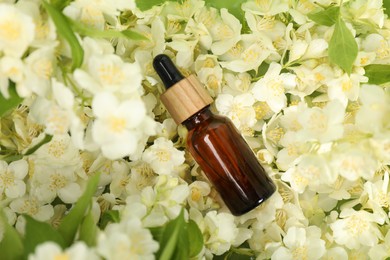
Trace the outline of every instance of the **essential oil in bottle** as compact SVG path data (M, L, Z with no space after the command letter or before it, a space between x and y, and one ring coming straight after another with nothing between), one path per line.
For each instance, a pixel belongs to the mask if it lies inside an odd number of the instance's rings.
M233 215L241 215L253 209L272 195L276 189L275 185L259 162L251 149L229 118L213 114L209 108L213 100L206 90L194 75L184 78L167 55L161 54L154 58L153 65L167 89L161 96L161 100L177 124L182 124L188 129L187 148L210 181L214 186Z

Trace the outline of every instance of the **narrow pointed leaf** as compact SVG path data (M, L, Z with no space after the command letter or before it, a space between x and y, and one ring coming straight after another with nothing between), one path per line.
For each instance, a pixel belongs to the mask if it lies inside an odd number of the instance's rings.
M66 245L70 245L73 241L79 227L79 226L83 219L87 211L91 205L91 201L93 196L96 191L99 179L99 173L90 178L85 191L83 195L79 199L74 206L70 211L63 219L58 229L64 238Z
M26 223L25 236L23 240L24 248L24 254L26 259L29 254L34 252L36 247L40 244L48 241L52 241L59 245L63 248L65 248L65 243L63 238L59 232L52 227L47 223L38 221L27 215L25 215Z
M88 246L92 247L96 245L96 237L98 232L98 228L95 223L93 217L91 210L89 212L84 218L80 227L80 234L79 238L80 240L85 242Z
M390 65L378 64L373 64L364 67L365 71L365 77L366 75L369 79L369 83L374 84L381 84L385 83L390 82Z
M160 242L160 249L157 253L157 259L164 260L171 260L174 256L178 243L178 240L181 239L180 236L181 230L185 224L183 211L181 211L181 212L177 218L169 222L168 223L165 228L163 234L162 239Z
M248 0L205 0L206 5L217 8L218 9L225 8L238 19L243 22L244 12L241 7L242 4Z
M144 11L150 9L154 6L163 4L167 0L146 0L148 1L142 0L136 0L136 6L142 11Z
M339 17L336 22L334 31L331 39L329 45L329 49L328 47L330 61L340 67L349 74L351 73L353 64L357 56L358 52L358 47L354 37L351 31L347 27L344 21Z
M72 68L73 70L81 66L83 61L84 55L84 51L79 42L70 25L69 19L65 16L60 11L50 4L45 1L42 1L44 7L52 19L56 27L57 33L62 37L68 42L71 49L72 57L72 63L73 61Z
M0 242L0 259L16 260L21 259L22 259L23 251L23 244L21 238L19 234L7 221L5 216L2 211L1 209L0 211L0 225L2 225L3 231L2 238Z
M73 29L81 35L96 38L125 38L135 40L146 40L147 38L141 34L137 32L128 29L128 30L119 31L111 30L108 29L103 31L89 27L79 22L69 20L71 24Z
M384 9L385 14L387 14L389 18L390 16L390 0L383 0L383 6L385 10Z
M188 233L190 241L189 255L190 257L194 257L198 255L201 251L203 247L204 244L203 235L201 231L195 221L191 220L189 220L188 225Z
M308 16L309 18L318 24L327 26L331 26L336 23L337 20L340 14L340 7L338 6L333 6L329 8L315 13L309 13Z
M33 154L36 150L37 150L43 145L51 141L53 137L52 135L48 135L46 134L44 138L37 144L28 150L27 150L25 154L24 154L25 156Z

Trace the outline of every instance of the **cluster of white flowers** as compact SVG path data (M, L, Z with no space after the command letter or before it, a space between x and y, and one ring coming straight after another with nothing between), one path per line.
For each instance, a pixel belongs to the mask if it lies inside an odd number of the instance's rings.
M94 199L97 219L109 210L119 210L121 219L119 223L112 223L98 232L96 248L78 241L65 250L52 241L39 245L29 259L152 259L160 247L147 228L160 227L178 216L183 207L186 217L195 221L204 237L204 247L197 259L206 259L245 247L259 259L367 259L385 259L390 257L390 83L376 84L366 73L366 66L375 64L390 65L390 20L384 12L382 0L365 1L307 0L249 0L242 4L243 19L239 20L225 8L216 9L199 0L168 2L145 11L139 10L133 0L72 0L62 11L68 18L93 31L130 29L145 37L140 39L96 37L75 33L84 51L83 63L73 71L70 46L59 34L53 21L39 0L0 1L0 93L5 98L11 97L14 90L23 100L20 105L0 118L0 207L11 225L23 234L26 213L37 220L55 224L66 214L64 208L76 202L82 194L90 177L100 172L99 188ZM184 75L196 74L215 101L211 107L213 112L229 117L248 141L258 158L277 185L278 190L271 198L256 209L240 217L231 215L213 188L185 148L186 130L174 123L159 99L163 87L152 66L152 57L163 52L171 57ZM343 70L329 56L335 24L317 23L312 14L340 6L340 16L357 45L358 52L350 73ZM3 225L0 221L0 242L3 237ZM43 142L35 152L27 152Z

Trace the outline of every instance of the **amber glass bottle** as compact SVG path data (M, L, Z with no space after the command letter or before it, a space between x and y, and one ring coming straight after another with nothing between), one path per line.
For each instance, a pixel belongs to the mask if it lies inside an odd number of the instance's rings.
M257 206L273 194L276 187L256 158L251 149L228 117L215 115L208 109L213 100L193 74L185 79L176 68L168 56L164 55L159 55L155 57L153 65L168 90L160 98L176 122L181 123L188 129L187 148L221 196L227 206L234 215L244 214Z

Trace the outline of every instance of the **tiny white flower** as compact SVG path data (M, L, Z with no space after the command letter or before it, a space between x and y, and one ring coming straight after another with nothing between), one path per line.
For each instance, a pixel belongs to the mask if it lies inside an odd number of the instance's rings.
M288 73L280 73L282 69L281 65L277 63L271 63L269 68L267 72L262 79L256 82L252 90L254 96L257 100L266 102L272 110L276 113L287 106L287 98L285 92L295 87L296 85L296 76L292 74Z
M144 103L139 99L132 99L120 102L113 94L106 92L95 95L93 100L92 107L94 113L96 117L92 127L92 136L94 141L100 146L104 156L110 159L117 159L133 153L136 151L138 145L137 140L142 130L139 128L143 122L146 116L146 109Z
M141 160L136 162L136 163L131 165L131 173L129 177L128 175L127 183L125 189L128 195L129 194L140 194L143 189L148 186L152 186L155 185L156 181L156 177L157 177L153 170L148 163L144 162Z
M82 190L79 183L77 183L78 177L71 168L69 169L64 168L62 169L56 169L44 167L37 167L33 176L32 185L30 193L34 196L40 201L48 203L52 202L57 196L65 203L72 203L76 202L78 198L82 195Z
M283 241L284 246L280 247L273 253L271 258L272 260L293 259L320 259L326 253L325 242L321 238L321 231L318 227L314 226L310 226L306 228L297 227L293 227L289 228L286 235L284 236Z
M170 1L166 3L163 10L163 14L165 15L167 14L172 17L178 20L187 20L191 17L200 9L204 6L204 2L203 1L193 0L187 0L183 3Z
M31 156L36 167L43 167L56 168L60 169L65 168L71 169L76 172L82 168L82 162L80 156L79 151L73 144L69 135L66 134L62 135L54 135L50 142L43 145L33 154ZM41 138L36 138L33 143L39 142Z
M343 125L345 109L341 103L337 101L330 101L324 108L314 107L310 108L306 108L298 118L298 122L303 128L298 131L298 134L302 136L300 140L304 140L311 141L318 140L323 143L335 140L341 138L344 132L344 128Z
M367 52L371 52L375 53L376 57L375 62L383 63L385 64L389 62L390 60L390 40L386 38L382 35L381 34L373 33L374 34L369 34L362 42L363 51Z
M323 85L335 78L335 73L329 64L325 63L319 65L313 68L311 64L305 63L299 66L294 66L289 68L296 74L297 78L297 87L289 92L302 98L306 96L311 94L318 89Z
M74 96L71 90L62 83L52 78L52 83L53 100L48 100L42 97L37 97L31 106L29 116L37 122L46 126L45 132L51 135L62 135L67 134L70 130L72 140L79 149L83 147L84 126L83 128L80 118L76 114L74 110Z
M152 227L164 225L169 219L175 219L179 214L190 192L189 189L188 184L184 182L180 179L169 175L161 175L157 177L155 187L147 186L141 191L140 200L147 208L148 215L142 219L145 227Z
M340 216L341 219L339 219L334 222L330 224L330 229L331 228L333 232L333 236L337 244L343 245L350 249L357 249L362 246L372 246L377 245L378 239L382 238L380 231L377 226L378 220L377 216L364 210L356 211L350 208L346 208L341 211Z
M297 166L293 168L288 169L282 176L282 180L290 182L292 188L299 193L303 193L307 185L311 190L316 191L321 190L324 186L324 184L331 185L334 183L337 177L333 171L329 168L325 159L321 156L308 154L303 156Z
M35 26L36 26L32 17L26 14L13 5L5 3L0 3L0 51L5 53L5 55L19 58L24 54L27 49L34 39L35 35Z
M256 116L255 111L253 107L255 100L251 93L245 93L235 96L228 94L219 94L215 102L217 110L223 115L225 115L231 119L237 128L243 127L249 127L253 126L256 122Z
M103 258L108 260L125 259L154 259L154 253L158 250L159 246L158 242L154 241L152 235L148 229L143 228L140 220L136 218L131 218L119 223L110 224L106 227L105 231L100 233L98 237L97 247L97 251Z
M273 45L272 40L268 36L263 33L258 33L254 34L246 34L242 35L240 40L226 52L218 57L222 60L220 63L221 66L235 72L244 72L248 71L253 70L257 71L262 62L267 59L278 60L280 56Z
M282 37L285 35L286 25L280 21L279 21L273 16L263 16L257 15L249 11L245 12L245 18L248 25L252 32L257 33L263 33L270 37L273 41L277 40L277 39Z
M371 259L388 259L386 258L390 257L390 231L387 231L387 233L384 239L383 243L378 244L371 247L368 254Z
M256 219L256 220L253 224L253 228L261 230L266 228L275 220L277 211L282 208L284 204L283 200L281 196L278 192L276 192L260 206L249 212L239 217L238 220L240 223L244 223L249 220Z
M235 74L227 72L223 74L223 78L226 83L226 87L224 87L223 92L224 93L235 95L245 93L247 93L250 88L251 84L251 77L247 72Z
M5 161L0 161L0 197L3 193L9 198L14 198L21 197L25 194L26 190L26 185L24 179L28 172L28 164L24 159L12 162L8 165Z
M365 132L372 133L381 133L387 128L386 125L389 121L387 117L390 111L390 96L380 86L374 85L366 85L366 84L361 87L359 98L361 106L356 115L356 124L359 129ZM368 122L376 122L374 123L366 123Z
M40 96L45 96L49 92L51 84L52 79L50 78L54 75L57 64L55 58L55 48L57 44L56 42L38 49L31 53L25 60L25 71L24 69L25 76L23 81L18 83L16 87L18 93L21 97L25 97L29 96L34 93Z
M265 1L261 1L251 0L253 1L248 1L243 4L242 6L242 10L251 12L255 14L262 15L266 15L270 16L274 15L288 11L289 7L288 1L287 0Z
M208 195L210 194L211 188L209 183L201 181L195 181L189 185L190 192L190 196L188 196L188 202L191 207L196 208L200 210L202 210L210 208L213 202L211 198Z
M210 29L210 32L212 36L213 40L211 47L212 52L216 55L220 55L226 52L237 43L240 39L240 34L242 26L240 22L236 17L229 13L227 9L222 8L220 12L221 12L221 17L222 21L214 24Z
M33 196L24 196L23 198L19 198L11 202L10 207L14 212L21 214L27 214L37 220L42 221L48 221L54 214L54 210L52 205L43 203Z
M357 73L353 73L349 75L345 73L341 76L326 83L328 87L328 95L331 100L339 100L346 107L348 100L355 101L359 98L360 82L367 82L368 78Z
M336 148L331 155L332 157L330 163L331 166L336 173L351 181L355 181L361 177L367 180L371 180L374 176L376 170L378 169L379 165L373 154L371 150L366 147L362 145L357 145L347 143L343 144L339 144Z
M346 250L342 247L331 247L333 248L328 248L322 259L327 260L340 259L348 259L348 254ZM376 259L378 259L377 257Z
M362 0L354 0L356 1L351 1L347 3L346 7L348 11L353 18L358 21L361 20L367 22L372 23L376 25L380 28L382 28L384 24L385 19L385 15L382 8L383 8L383 1L381 0L366 1Z
M102 259L98 255L83 242L77 242L75 243L65 250L64 250L57 244L51 241L49 241L38 245L36 248L34 253L32 253L28 256L28 260L47 260L58 259L79 260L88 259L95 260Z
M95 54L88 59L86 70L80 69L75 70L74 75L75 79L80 86L93 94L103 92L111 92L121 94L132 94L141 91L141 86L142 74L138 63L131 63L123 62L119 56L112 54L99 55Z
M212 253L216 255L221 255L229 249L236 241L235 241L239 236L240 231L245 233L246 229L242 230L235 225L234 220L234 216L230 214L226 213L218 213L215 211L211 211L206 214L206 216L200 221L204 222L200 224L201 231L207 239L204 242L207 249ZM247 230L249 235L245 240L249 238L252 233L251 231ZM242 243L243 241L239 241Z
M156 173L162 175L173 174L175 167L179 166L184 163L185 159L184 156L184 152L176 149L173 145L172 141L166 139L162 137L158 137L154 142L154 144L145 150L142 156L142 160L148 163Z
M193 64L194 60L194 50L196 46L197 42L198 41L192 41L181 39L176 39L166 45L177 51L175 63L178 67L188 68Z
M3 76L6 83L2 84L0 82L0 89L2 94L5 98L9 98L8 87L8 79L12 81L17 84L18 83L23 81L24 77L24 66L25 66L23 62L20 58L16 58L11 56L5 56L0 59L0 74L2 78Z

